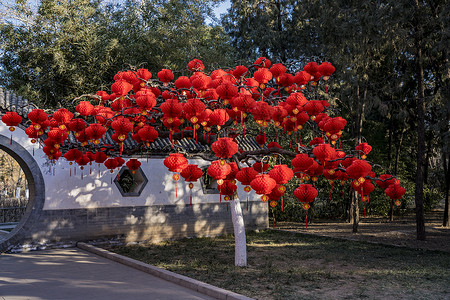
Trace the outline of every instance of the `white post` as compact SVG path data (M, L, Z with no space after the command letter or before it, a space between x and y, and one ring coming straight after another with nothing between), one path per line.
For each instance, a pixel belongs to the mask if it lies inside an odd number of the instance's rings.
M235 240L235 266L239 266L243 267L247 265L246 237L244 221L241 207L239 199L236 194L234 199L230 201L232 220L234 230Z

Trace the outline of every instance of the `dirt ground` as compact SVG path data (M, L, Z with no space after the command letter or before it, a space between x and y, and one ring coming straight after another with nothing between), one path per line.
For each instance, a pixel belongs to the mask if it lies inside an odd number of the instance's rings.
M308 224L307 230L304 223L297 223L281 222L276 225L276 229L280 229L330 237L341 238L352 240L386 244L400 246L431 250L436 250L450 252L450 228L442 228L443 210L435 210L425 214L426 240L420 241L416 239L416 226L414 213L403 216L396 216L393 222L389 222L388 218L376 217L369 217L365 218L361 217L357 233L352 233L352 224L342 221L331 221L316 220L312 223Z

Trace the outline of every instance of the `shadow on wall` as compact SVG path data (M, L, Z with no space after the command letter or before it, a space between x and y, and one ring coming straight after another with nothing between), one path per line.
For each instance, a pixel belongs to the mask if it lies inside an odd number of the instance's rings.
M219 199L217 203L208 203L173 205L164 205L96 208L56 210L46 210L42 211L41 221L35 227L27 243L48 243L68 241L79 241L118 238L127 242L140 241L150 241L155 242L163 240L197 236L214 236L233 232L233 226L231 218L231 210L227 210L226 202L219 203ZM267 210L267 204L260 201L249 202L249 211L245 210L246 203L241 203L243 210L244 220L247 230L268 227Z

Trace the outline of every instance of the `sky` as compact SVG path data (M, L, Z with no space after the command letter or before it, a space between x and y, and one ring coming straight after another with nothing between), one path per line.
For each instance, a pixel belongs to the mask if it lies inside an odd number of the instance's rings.
M220 14L226 13L227 9L231 7L231 2L230 0L226 0L217 7L214 11L217 17L220 17Z
M220 15L226 13L227 11L231 6L231 1L229 0L225 0L217 6L214 10L214 12L218 20L220 17ZM206 21L208 24L211 23L211 20L206 20Z

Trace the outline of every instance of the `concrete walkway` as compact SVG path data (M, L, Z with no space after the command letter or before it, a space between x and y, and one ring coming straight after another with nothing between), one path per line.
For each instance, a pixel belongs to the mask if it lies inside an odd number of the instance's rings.
M106 299L110 300L166 299L215 299L208 296L143 272L127 266L76 248L58 249L15 254L0 254L0 300L35 300L48 299L55 300L59 299L68 300L74 299L87 300L93 299L97 300Z

